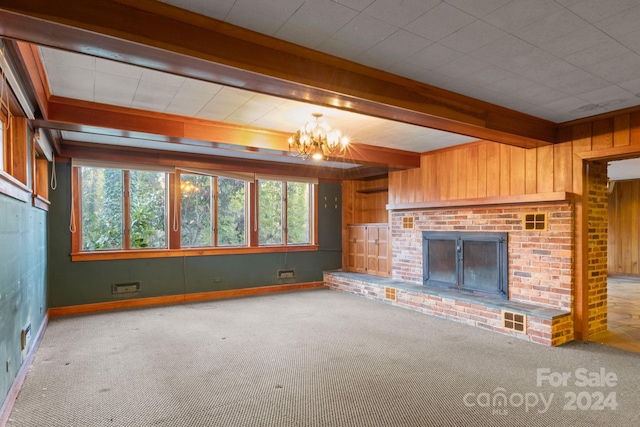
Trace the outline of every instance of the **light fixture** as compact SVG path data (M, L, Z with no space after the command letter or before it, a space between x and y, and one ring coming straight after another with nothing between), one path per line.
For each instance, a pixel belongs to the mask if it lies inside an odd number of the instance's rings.
M322 113L313 113L314 121L307 122L293 135L288 140L290 154L295 157L300 157L305 160L311 157L315 160L320 160L327 156L344 156L346 148L349 143L349 139L341 134L340 130L332 129L323 119L321 121Z

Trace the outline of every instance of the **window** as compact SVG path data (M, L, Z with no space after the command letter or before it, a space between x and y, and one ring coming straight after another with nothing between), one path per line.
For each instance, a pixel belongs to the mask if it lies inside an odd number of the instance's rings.
M277 176L262 176L256 179L253 173L221 171L202 169L177 169L154 165L121 164L95 160L73 160L73 206L71 223L73 260L197 255L233 253L256 253L278 251L302 251L315 250L315 180L290 181ZM132 251L126 254L112 254L115 252Z
M259 212L258 231L260 245L297 244L309 244L311 240L311 221L312 215L311 184L303 182L288 182L269 180L258 180L258 208Z
M228 178L203 175L182 173L180 185L181 197L181 247L233 246L245 246L247 241L246 230L246 201L247 185L245 181Z
M80 167L81 189L81 203L82 251L130 249L167 248L167 180L166 173L149 171L134 171L95 167Z

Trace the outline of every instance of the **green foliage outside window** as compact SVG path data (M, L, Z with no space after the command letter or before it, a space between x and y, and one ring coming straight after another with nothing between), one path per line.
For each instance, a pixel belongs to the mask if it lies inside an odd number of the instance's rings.
M212 177L204 175L186 174L181 174L181 245L184 247L191 247L212 246L212 205L211 201L212 195Z
M219 177L218 180L218 246L241 246L246 244L246 183L243 181Z
M287 244L306 244L310 243L310 185L305 183L287 182Z
M166 229L166 173L143 171L130 171L130 242L131 248L163 248L167 246Z
M260 180L258 183L258 203L259 215L258 226L259 244L264 245L283 244L283 212L282 207L283 203L282 182L278 181Z
M82 229L82 249L87 251L117 249L123 249L123 174L122 170L84 167L81 170L82 190L81 197L82 217L81 221Z

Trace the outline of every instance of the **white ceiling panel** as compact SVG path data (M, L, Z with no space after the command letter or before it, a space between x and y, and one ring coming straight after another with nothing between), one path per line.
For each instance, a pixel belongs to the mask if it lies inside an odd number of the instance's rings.
M363 13L383 22L390 24L396 27L401 28L415 20L415 19L439 4L440 0L407 0L403 1L393 0L376 0L363 11Z
M448 36L472 23L476 18L450 5L441 2L430 10L407 25L405 29L432 41L438 41Z
M123 106L128 107L132 105L140 79L126 77L114 74L99 72L95 72L95 95L93 101L100 103Z

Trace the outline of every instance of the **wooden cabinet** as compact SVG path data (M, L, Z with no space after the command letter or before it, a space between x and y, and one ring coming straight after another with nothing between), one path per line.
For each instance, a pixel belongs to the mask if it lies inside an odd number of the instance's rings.
M388 224L359 224L348 226L348 235L347 264L346 269L350 271L386 277L390 276L390 261L389 252L390 248L389 229Z

